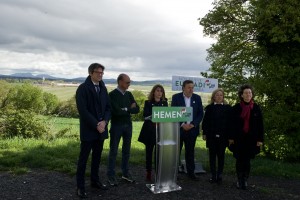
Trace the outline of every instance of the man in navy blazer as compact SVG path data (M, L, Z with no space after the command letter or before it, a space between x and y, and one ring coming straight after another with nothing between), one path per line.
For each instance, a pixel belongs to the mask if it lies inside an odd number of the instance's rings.
M111 109L107 90L102 79L105 67L100 64L93 62L88 69L89 75L84 82L78 88L76 92L76 101L80 122L80 152L77 167L76 179L77 181L77 195L82 198L87 198L87 195L85 191L85 179L84 179L87 162L90 153L92 150L91 169L91 173L90 178L92 187L105 190L107 186L100 182L99 175L99 167L103 148L104 140L108 138L108 131L107 126L111 116Z
M189 80L184 80L182 87L183 92L172 95L172 99L171 106L188 107L193 107L193 120L189 122L180 122L180 153L184 143L185 147L185 156L187 172L189 177L193 180L198 180L194 172L195 168L194 155L194 150L197 136L200 134L200 123L203 117L203 109L201 97L198 95L193 93L194 85L193 81Z

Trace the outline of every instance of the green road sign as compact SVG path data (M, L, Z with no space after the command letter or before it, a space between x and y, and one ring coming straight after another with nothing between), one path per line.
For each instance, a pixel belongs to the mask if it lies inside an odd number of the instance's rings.
M155 122L181 122L192 121L192 107L153 107L152 112L152 121Z

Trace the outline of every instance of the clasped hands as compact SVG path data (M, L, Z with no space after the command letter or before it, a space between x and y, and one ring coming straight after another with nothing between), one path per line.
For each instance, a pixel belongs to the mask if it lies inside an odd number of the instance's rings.
M103 119L103 121L98 122L97 127L97 129L99 133L103 133L105 130L106 123Z
M188 131L194 127L194 125L192 124L184 124L180 127L182 127L184 131Z

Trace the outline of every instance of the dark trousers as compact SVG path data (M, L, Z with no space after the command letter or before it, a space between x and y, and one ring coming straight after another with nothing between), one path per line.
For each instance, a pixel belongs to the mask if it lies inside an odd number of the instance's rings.
M216 178L217 175L218 177L223 173L224 165L225 153L225 149L226 147L222 144L220 140L215 140L213 144L209 149L209 156L210 168L212 176L212 178ZM218 164L217 170L216 167L216 159L218 163L217 166Z
M99 167L103 148L104 140L98 139L100 140L86 141L81 141L79 159L77 165L77 174L76 172L77 186L79 188L84 188L85 186L85 174L87 162L89 155L92 149L91 169L91 176L90 178L92 182L96 182L99 181Z
M250 162L250 158L245 156L246 157L240 157L236 159L236 172L239 180L242 179L247 180L249 176L251 166Z
M156 149L154 144L147 144L145 145L146 155L146 169L147 171L151 171L152 169L153 153L153 149L154 151L154 156L156 152L155 148Z
M181 133L180 138L180 155L184 144L185 148L185 156L187 172L189 174L194 174L195 167L194 154L194 150L197 136L195 134L191 134L191 132L190 131L186 132Z
M107 175L110 176L115 176L116 174L115 168L116 164L116 160L118 151L119 144L122 136L123 143L122 146L122 159L121 163L122 173L123 175L127 175L129 171L129 162L131 146L132 130L132 124L113 124L111 125L110 134L110 148L108 160L108 168Z

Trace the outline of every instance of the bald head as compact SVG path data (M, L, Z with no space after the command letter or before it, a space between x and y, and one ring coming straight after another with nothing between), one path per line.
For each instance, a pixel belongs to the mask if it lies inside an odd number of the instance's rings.
M123 73L119 75L117 79L117 81L119 89L123 90L124 91L125 91L129 88L130 84L131 81L129 76L126 74Z

